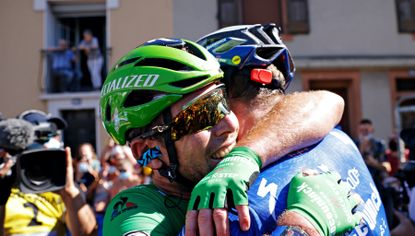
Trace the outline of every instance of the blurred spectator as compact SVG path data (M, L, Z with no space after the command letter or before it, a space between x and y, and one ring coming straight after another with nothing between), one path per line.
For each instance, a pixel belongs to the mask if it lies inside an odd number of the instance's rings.
M384 171L386 171L385 167L381 163L386 160L385 155L385 147L383 143L379 140L373 136L374 130L373 124L371 120L367 119L362 119L359 124L358 131L358 137L355 142L361 153L370 172L371 172L372 176L375 180L381 180Z
M13 166L14 162L13 160L4 148L0 148L0 178L2 178L8 175L11 175L11 167Z
M104 168L104 166L108 161L111 155L112 151L112 150L116 144L115 145L115 141L111 138L108 138L105 143L105 145L101 151L100 160L102 168Z
M121 146L126 156L126 158L134 167L138 167L139 166L136 159L134 157L130 147L128 145L124 145L122 146Z
M69 47L68 42L64 39L60 39L58 47L52 48L47 49L48 52L51 52L52 66L52 75L53 81L56 85L55 86L56 92L75 91L79 90L79 82L78 80L80 76L76 72L75 67L76 59L75 55Z
M89 203L92 203L94 197L95 189L95 185L91 185L96 181L98 181L98 177L100 169L100 163L97 159L95 151L93 147L90 143L84 143L79 146L78 153L77 163L76 174L75 180L79 183L81 189L84 193Z
M405 188L406 188L409 199L408 209L409 217L411 220L415 221L415 161L411 160L403 164L402 170Z
M385 148L384 144L373 135L374 131L374 127L372 121L369 119L362 119L359 124L358 131L358 136L355 142L360 151L365 162L371 174L377 188L379 192L386 211L387 221L390 228L392 228L394 224L393 219L394 204L396 197L396 193L394 187L384 187L383 183L388 176L387 170L382 163L386 161L385 152Z
M389 164L390 168L389 170L388 168L388 172L390 176L394 176L397 172L400 166L400 157L398 149L398 145L397 138L395 137L391 137L389 140L388 144L388 148L386 151L386 159Z
M128 146L116 145L112 148L112 149L109 161L112 165L117 166L120 161L125 159L131 163L134 168L137 164L138 165L135 159L132 154L131 150Z
M92 185L96 184L93 205L98 226L98 236L102 235L102 231L103 223L104 216L107 205L110 200L110 191L113 185L114 180L116 179L119 174L118 168L107 163L106 167L101 169L99 176L99 180Z
M400 132L400 136L404 142L406 147L409 149L409 160L415 160L415 124L408 128L404 129Z
M102 80L101 75L101 71L103 64L103 58L99 47L99 43L97 38L93 36L92 31L87 29L83 33L83 39L80 43L79 45L79 49L83 50L85 53L87 57L87 65L90 73L92 85L94 90L98 90L101 88Z
M107 171L104 171L107 173L101 172L102 174L98 177L100 178L97 184L94 201L94 208L95 212L104 214L107 204L110 199L110 197L109 192L113 185L114 180L119 176L119 172L117 168L117 167L110 165Z
M125 155L124 151L120 145L115 145L111 150L109 161L110 164L117 167L121 160L127 159L126 158L126 153Z
M118 161L117 168L119 172L119 173L118 177L114 180L112 188L110 190L110 198L112 198L119 192L125 189L139 185L143 183L144 179L141 173L137 174L136 173L133 166L131 162L126 159L123 159Z
M102 225L105 212L108 202L115 194L124 189L132 187L142 183L143 179L141 176L141 169L135 160L132 154L131 149L127 146L116 145L113 139L109 138L106 143L105 147L102 149L100 158L101 164L101 171L98 180L91 184L90 188L95 189L95 195L93 203L94 208L98 225L98 235L102 235Z
M100 168L100 163L97 157L94 147L89 143L84 143L79 146L79 155L80 159L85 161L91 166L94 171L99 172Z
M407 216L406 217L404 213L397 211L395 211L394 214L396 221L400 223L395 227L396 228L391 229L391 235L394 236L404 236L415 235L415 228L414 223L409 220Z

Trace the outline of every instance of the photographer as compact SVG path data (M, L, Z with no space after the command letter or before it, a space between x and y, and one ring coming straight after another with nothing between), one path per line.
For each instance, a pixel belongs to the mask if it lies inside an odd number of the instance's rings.
M0 220L4 220L4 225L2 224L1 235L66 235L67 228L72 235L96 235L97 230L95 217L92 210L86 203L78 187L74 184L72 160L70 148L65 149L65 157L60 154L61 159L65 159L63 166L50 166L51 172L55 169L65 169L61 173L66 176L59 176L62 180L63 185L52 186L49 191L32 193L28 193L23 189L18 188L14 185L10 192L11 184L16 182L12 178L23 179L16 170L25 171L29 170L20 170L24 157L31 153L41 154L38 163L45 163L45 160L49 161L54 159L58 159L58 156L50 156L52 149L47 149L50 139L55 143L57 142L53 138L58 134L56 130L65 128L66 124L62 119L48 115L40 111L32 110L23 113L18 117L21 119L11 119L1 122L0 129L0 147L4 148L7 152L6 159L14 159L10 156L17 156L17 161L12 170L12 174L0 179L1 192L0 193ZM64 154L62 150L54 148L53 151ZM30 136L34 136L34 141L30 142ZM27 140L23 143L15 140ZM22 188L22 184L16 184ZM31 182L36 184L36 180ZM8 190L5 186L10 186ZM32 132L28 131L32 128Z

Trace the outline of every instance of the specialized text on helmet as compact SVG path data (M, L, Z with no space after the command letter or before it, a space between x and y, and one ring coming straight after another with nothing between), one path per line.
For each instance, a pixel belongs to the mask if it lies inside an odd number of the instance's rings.
M137 75L130 75L123 77L118 78L104 85L101 90L101 96L104 96L109 93L117 90L121 90L127 88L134 88L153 87L159 77L159 74L141 74Z

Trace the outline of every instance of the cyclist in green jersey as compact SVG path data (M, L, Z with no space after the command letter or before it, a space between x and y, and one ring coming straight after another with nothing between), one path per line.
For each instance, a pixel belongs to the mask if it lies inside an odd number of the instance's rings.
M172 39L155 39L147 42L126 54L115 65L110 72L102 88L100 104L102 121L108 133L120 144L129 143L134 155L143 166L147 165L154 170L152 185L141 185L121 192L112 200L107 209L104 221L104 235L176 235L183 226L190 192L196 183L219 163L235 147L238 130L237 119L228 107L223 87L218 81L224 76L215 58L202 47L188 40ZM272 137L282 140L279 149L281 156L291 151L317 141L330 131L340 118L342 112L343 104L331 93L310 94L304 105L307 109L299 113L274 118L280 122L310 122L308 136L300 135L304 130L289 129L289 137ZM245 163L257 174L262 163L267 164L253 150L242 147L233 151L246 153L251 158L240 158L240 162ZM278 107L289 111L293 96Z

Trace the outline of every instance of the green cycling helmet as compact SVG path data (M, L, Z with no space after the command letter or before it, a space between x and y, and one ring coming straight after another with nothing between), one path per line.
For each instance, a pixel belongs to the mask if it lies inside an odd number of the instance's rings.
M204 87L209 84L223 78L223 73L217 60L203 47L189 40L166 38L160 38L148 41L129 52L120 59L109 72L101 90L100 103L100 114L104 128L116 142L122 145L126 143L126 135L130 129L143 128L150 124L161 112L179 100L185 95Z

